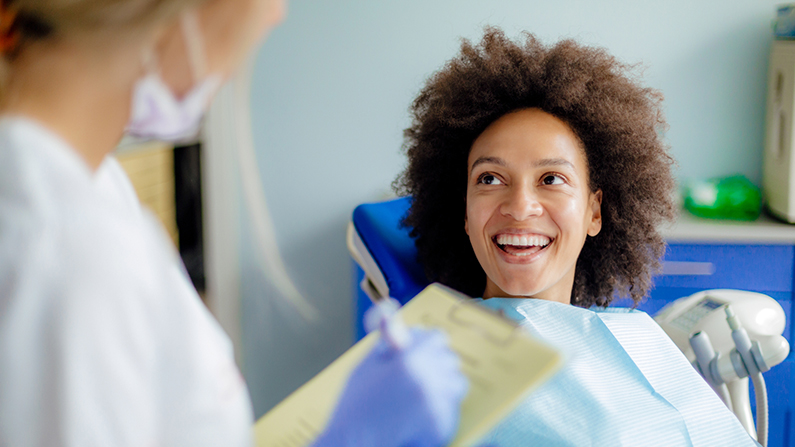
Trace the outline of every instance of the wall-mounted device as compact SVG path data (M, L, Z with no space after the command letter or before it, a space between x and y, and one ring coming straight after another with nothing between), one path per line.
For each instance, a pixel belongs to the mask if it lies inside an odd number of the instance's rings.
M795 41L775 40L772 45L768 75L768 83L763 164L763 189L769 211L777 217L791 223L795 223L795 157L793 151L795 119Z

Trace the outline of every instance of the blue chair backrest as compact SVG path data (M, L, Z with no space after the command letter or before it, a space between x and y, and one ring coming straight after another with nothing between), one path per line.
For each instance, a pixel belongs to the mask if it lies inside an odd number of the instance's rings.
M385 277L391 296L404 304L417 294L429 284L422 267L417 260L417 251L413 239L409 236L410 228L406 228L401 225L402 219L406 216L411 204L411 197L404 197L388 201L361 205L353 211L353 223L356 230Z

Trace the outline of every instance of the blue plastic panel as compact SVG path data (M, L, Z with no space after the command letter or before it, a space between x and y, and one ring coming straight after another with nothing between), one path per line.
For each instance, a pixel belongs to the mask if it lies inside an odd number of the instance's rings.
M664 261L713 263L714 273L710 275L662 275L654 280L657 287L674 287L699 289L728 288L751 290L767 292L793 292L793 269L795 261L795 246L787 245L728 245L672 244L667 248Z

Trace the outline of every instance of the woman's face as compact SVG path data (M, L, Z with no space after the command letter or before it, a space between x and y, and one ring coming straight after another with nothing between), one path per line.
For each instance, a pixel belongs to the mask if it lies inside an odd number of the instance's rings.
M595 236L601 229L601 191L592 192L589 187L588 167L580 141L568 125L556 117L538 109L525 109L507 114L493 123L474 141L469 156L465 227L477 258L488 278L483 297L531 297L569 303L575 275L576 262L587 236Z

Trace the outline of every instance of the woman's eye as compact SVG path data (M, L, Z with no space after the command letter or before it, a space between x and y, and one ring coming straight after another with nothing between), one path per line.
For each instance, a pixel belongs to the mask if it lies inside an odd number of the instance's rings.
M493 175L488 174L484 174L479 177L478 182L483 184L490 185L499 185L503 183L498 179L498 178Z
M562 184L564 183L564 179L560 176L555 174L549 174L545 176L544 176L541 182L545 185L553 185Z

